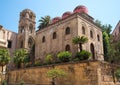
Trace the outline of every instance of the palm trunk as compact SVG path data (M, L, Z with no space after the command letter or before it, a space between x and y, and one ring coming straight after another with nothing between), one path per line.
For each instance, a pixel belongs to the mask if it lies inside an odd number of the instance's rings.
M79 47L80 53L82 50L82 45L83 44L79 43Z

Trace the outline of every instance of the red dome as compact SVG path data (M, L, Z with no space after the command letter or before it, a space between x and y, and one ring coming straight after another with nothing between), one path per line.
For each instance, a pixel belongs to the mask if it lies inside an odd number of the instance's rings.
M85 6L81 5L79 6L78 6L74 9L74 13L78 12L79 13L84 13L88 14L88 10Z
M68 12L70 11L66 12L62 15L62 19L67 17L72 14L72 12Z
M52 19L52 23L54 23L60 20L62 18L58 17L56 17Z

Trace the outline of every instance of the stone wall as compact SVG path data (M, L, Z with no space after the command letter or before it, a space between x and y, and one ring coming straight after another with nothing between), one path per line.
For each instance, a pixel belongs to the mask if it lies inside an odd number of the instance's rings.
M55 80L56 84L57 85L120 85L116 83L113 82L117 81L113 77L111 73L111 69L109 64L103 62L93 61L91 61L87 62L89 61L85 62L67 63L61 64L45 66L35 67L30 68L22 69L11 71L8 73L9 78L8 76L8 79L9 85L19 85L19 84L21 80L25 81L25 85L51 85L51 78L50 80L47 76L47 71L51 69L56 68L63 69L67 74L67 76L63 78L64 77Z

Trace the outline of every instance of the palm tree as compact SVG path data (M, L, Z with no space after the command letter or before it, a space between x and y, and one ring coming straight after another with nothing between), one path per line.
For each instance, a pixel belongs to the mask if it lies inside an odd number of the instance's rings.
M0 48L0 66L2 66L2 73L3 71L3 67L7 64L9 63L10 59L9 51L8 50L4 48Z
M79 50L82 51L82 44L86 43L87 41L88 43L88 38L84 36L79 37L81 36L77 36L75 37L74 37L72 41L74 44L78 44L79 46Z
M21 63L25 63L29 61L25 60L28 59L28 52L24 49L19 49L15 51L14 56L14 62L17 66L19 68Z
M3 74L3 67L9 63L10 59L9 51L8 50L4 48L0 48L0 66L2 67L2 71L1 71ZM1 85L2 83L2 74L1 76Z
M51 19L49 15L48 15L44 17L40 17L42 18L39 20L40 23L38 27L39 29L43 28L47 26L51 23Z

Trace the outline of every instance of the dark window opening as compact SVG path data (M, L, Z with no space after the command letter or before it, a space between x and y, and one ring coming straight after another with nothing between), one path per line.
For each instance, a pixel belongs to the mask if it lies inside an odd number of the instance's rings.
M65 33L66 35L70 34L70 27L67 27Z
M8 40L8 46L6 47L11 48L12 46L12 41Z
M53 34L53 39L56 39L57 36L55 31Z
M92 55L93 60L95 60L95 51L93 43L91 43L90 46L90 48Z
M70 45L66 45L65 49L66 51L70 51Z
M100 41L100 36L98 34L97 37L98 41Z
M44 44L45 40L45 36L43 36L42 41Z
M85 29L83 25L82 28L82 34L85 34Z
M90 31L90 37L93 38L93 33L94 32Z

